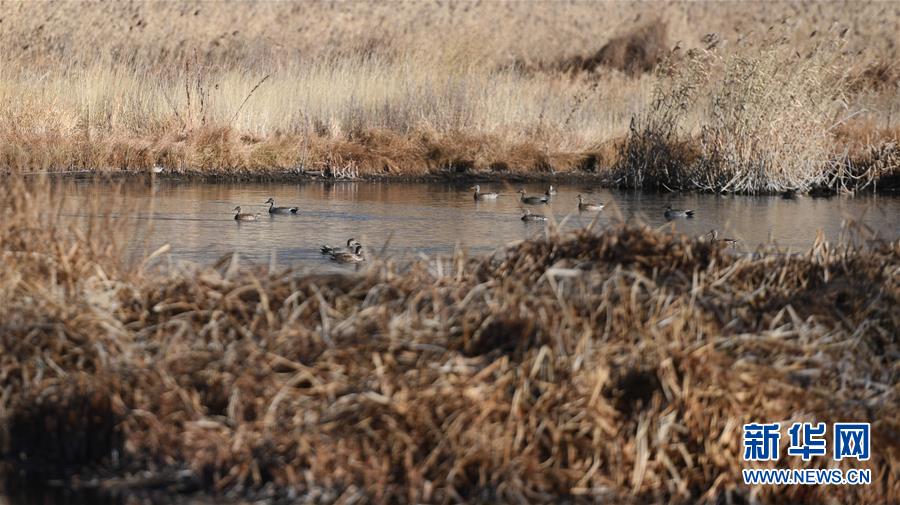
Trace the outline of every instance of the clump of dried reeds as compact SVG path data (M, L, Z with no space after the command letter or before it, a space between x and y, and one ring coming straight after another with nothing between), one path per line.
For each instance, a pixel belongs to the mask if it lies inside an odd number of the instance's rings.
M841 164L841 178L851 182L850 187L858 187L869 181L880 189L897 191L900 187L900 128L880 127L870 120L852 120L833 129L833 134L840 149L835 150Z
M838 62L840 57L836 48L823 44L803 56L780 38L749 47L725 57L715 51L691 50L685 58L670 61L661 71L651 106L632 119L629 137L621 145L615 176L619 184L631 187L646 187L744 193L806 192L817 188L858 189L871 185L891 172L891 168L870 160L862 170L845 155L849 145L839 142L834 130L844 125L846 112L843 97L847 82ZM870 158L883 159L879 152L892 144L883 140L869 145Z
M833 52L822 50L803 56L787 46L775 45L761 48L751 57L742 56L725 61L723 74L714 87L709 122L702 126L699 139L702 154L696 169L694 184L705 189L746 193L756 192L807 191L815 186L832 186L833 167L830 163L830 138L828 134L834 113L833 103L840 97L843 81L832 66Z
M614 169L614 178L618 185L635 188L684 189L691 187L694 175L691 170L699 156L697 146L690 140L690 127L687 123L697 100L705 90L709 72L709 58L697 53L682 61L667 60L659 72L669 77L654 88L653 98L648 108L641 114L632 117L627 138L617 146L619 154Z
M65 233L57 218L42 218L26 202L45 198L44 190L13 183L18 191L0 195L2 248L8 259L0 265L3 332L0 347L0 448L17 465L64 466L68 475L98 467L125 470L185 468L195 483L210 492L254 493L264 490L326 502L354 499L405 502L510 501L722 502L754 499L762 503L819 503L827 499L858 503L887 503L899 499L895 364L899 358L900 244L873 240L838 246L819 241L808 253L793 256L771 251L739 257L717 244L631 225L530 240L481 258L455 257L397 265L384 261L356 274L312 275L240 267L234 257L195 271L118 268L101 234ZM873 423L872 486L747 488L740 483L742 422L776 420L869 421ZM805 465L799 458L786 458L779 465Z

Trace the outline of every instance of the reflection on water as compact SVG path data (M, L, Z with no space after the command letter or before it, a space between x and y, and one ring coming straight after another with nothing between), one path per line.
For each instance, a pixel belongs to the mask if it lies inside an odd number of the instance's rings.
M369 252L404 258L423 253L427 255L450 254L458 245L474 253L488 252L510 242L544 233L545 223L521 221L522 207L515 191L523 185L482 184L482 190L503 193L497 201L474 201L468 184L446 183L388 183L366 182L326 183L200 183L163 181L126 182L121 191L139 210L128 213L138 219L122 220L129 228L129 248L137 254L147 254L168 242L173 259L209 263L232 251L253 262L276 261L279 266L302 266L320 269L335 265L318 251L321 244L343 245L352 236L367 246ZM831 199L730 196L620 192L579 184L557 186L558 192L549 206L527 207L553 217L567 229L587 226L595 216L600 229L621 218L639 217L654 228L668 223L681 232L700 236L716 228L721 236L738 238L743 250L754 250L759 244L772 242L797 250L811 246L820 228L829 240L838 240L843 220L853 219L864 223L885 238L894 239L900 236L900 198L879 196L837 197ZM72 182L65 192L67 214L82 215L88 200L110 191L104 183ZM279 206L299 206L299 214L270 216L262 202L273 196ZM667 221L662 214L666 206L696 209L696 218ZM582 193L587 201L607 204L601 213L578 213L576 195ZM261 212L259 222L235 222L232 210L238 204L244 212ZM546 186L527 183L528 194L541 194Z

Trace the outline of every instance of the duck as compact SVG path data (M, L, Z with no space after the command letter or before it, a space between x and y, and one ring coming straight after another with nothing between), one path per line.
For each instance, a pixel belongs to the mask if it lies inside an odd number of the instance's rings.
M540 205L549 203L550 195L545 193L545 196L526 196L526 189L521 189L517 192L521 194L520 201L523 203L533 205Z
M322 255L327 255L333 255L331 254L352 250L355 245L362 245L353 238L349 238L346 243L346 247L336 246L322 245L320 249Z
M480 185L476 185L469 189L474 189L474 200L477 201L490 200L494 200L501 196L497 193L492 192L486 193L481 193L480 189Z
M736 247L738 240L731 238L719 238L717 230L713 229L706 234L710 237L712 242L723 242L729 245L733 248Z
M681 209L672 209L671 205L667 205L664 215L668 219L684 217L688 218L693 217L695 211L688 209L683 210Z
M529 210L526 209L521 219L523 221L547 221L547 217L542 215L534 214Z
M357 244L352 251L339 251L332 253L331 258L334 261L342 263L356 263L364 261L364 258L362 254L362 245Z
M578 207L578 211L592 211L594 212L603 210L605 205L601 203L597 204L584 202L583 198L581 194L577 195Z
M259 220L260 214L241 213L241 206L237 206L232 210L236 213L234 217L235 221L254 221Z
M264 203L269 205L268 213L273 214L285 214L289 213L296 214L298 210L298 207L277 207L276 208L274 198L270 198Z
M557 194L557 190L555 189L553 185L549 185L549 187L546 193L548 195L555 195Z

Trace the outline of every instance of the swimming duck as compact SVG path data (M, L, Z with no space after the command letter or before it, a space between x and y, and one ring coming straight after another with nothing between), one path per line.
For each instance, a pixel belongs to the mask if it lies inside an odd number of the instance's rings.
M739 240L731 238L718 238L718 233L716 229L711 229L707 234L713 242L723 242L729 245L734 248Z
M341 263L356 263L364 261L364 258L362 254L362 245L357 244L352 251L339 251L332 254L331 259Z
M274 199L270 197L265 203L270 205L268 210L270 214L285 214L290 213L294 214L298 212L298 207L276 207Z
M346 243L346 247L336 246L322 245L320 249L322 255L329 255L340 252L351 251L355 245L362 245L353 238L349 238Z
M474 200L478 201L487 200L494 200L501 196L497 193L492 192L486 193L481 193L480 189L480 185L476 185L471 188L475 191L474 196Z
M521 194L520 201L523 203L531 205L538 205L547 204L550 199L550 195L545 193L545 196L526 196L526 189L521 189L517 192Z
M521 219L524 221L547 221L548 218L546 216L535 214L533 214L530 210L526 209Z
M668 219L683 217L689 218L694 216L694 210L684 209L686 210L678 209L672 209L671 205L667 205L664 215Z
M254 221L259 220L260 214L241 213L241 207L237 206L232 210L237 213L235 214L234 219L238 221Z
M601 203L600 204L596 204L584 202L583 198L581 194L577 195L578 207L578 211L601 211L605 205Z

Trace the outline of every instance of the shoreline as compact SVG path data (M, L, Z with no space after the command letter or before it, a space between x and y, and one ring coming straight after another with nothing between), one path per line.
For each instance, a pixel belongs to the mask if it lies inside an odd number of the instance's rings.
M396 183L400 184L423 183L535 183L543 182L567 184L592 183L603 189L611 189L658 194L676 193L683 194L713 194L743 196L779 196L788 197L785 192L739 192L717 191L697 188L693 189L667 190L659 187L635 188L613 183L608 169L603 176L592 173L519 173L511 174L481 173L433 173L413 175L364 175L352 178L338 178L326 177L317 172L291 171L266 172L255 174L227 172L214 173L204 170L187 170L157 174L144 170L86 170L63 172L3 172L0 177L38 177L45 176L51 179L100 180L107 179L112 181L146 179L193 183L301 183L314 182L335 184L340 183ZM900 196L900 175L891 174L885 177L888 183L876 182L870 187L855 191L821 187L816 187L805 193L797 192L792 195L819 198L827 198L844 194L849 196L871 194L887 196Z

